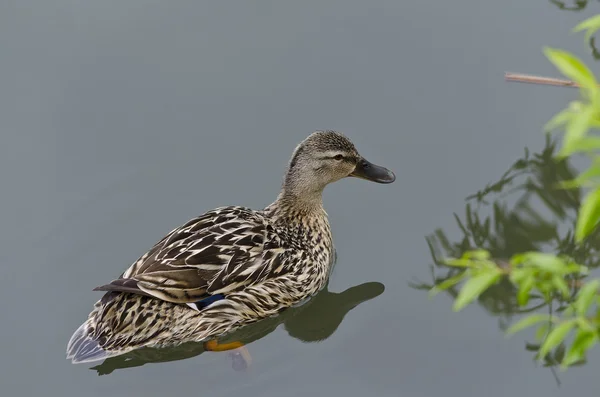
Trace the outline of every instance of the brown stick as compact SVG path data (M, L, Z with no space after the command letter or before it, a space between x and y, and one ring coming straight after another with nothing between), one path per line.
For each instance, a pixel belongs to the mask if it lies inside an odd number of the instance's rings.
M511 82L519 82L536 84L551 85L556 86L579 87L579 85L573 81L562 79L544 77L524 74L511 73L505 72L505 80Z

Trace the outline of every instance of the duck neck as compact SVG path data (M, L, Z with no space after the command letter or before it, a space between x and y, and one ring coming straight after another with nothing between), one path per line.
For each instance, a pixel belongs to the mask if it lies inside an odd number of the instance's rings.
M316 186L292 175L288 174L286 177L276 201L268 207L273 216L280 218L291 219L299 219L315 217L322 217L326 216L323 206L322 194L324 187Z

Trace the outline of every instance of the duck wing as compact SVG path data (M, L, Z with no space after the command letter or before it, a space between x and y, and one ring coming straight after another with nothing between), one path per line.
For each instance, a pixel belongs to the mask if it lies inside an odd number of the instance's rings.
M210 302L218 299L229 292L241 289L269 276L272 271L265 271L265 253L268 258L274 258L280 250L271 237L272 230L262 215L248 208L233 206L218 208L203 214L174 229L130 266L119 278L107 284L93 289L99 291L128 292L150 296L174 303L192 303L202 301ZM266 251L267 232L271 235L269 239L269 246ZM280 266L275 273L281 273Z

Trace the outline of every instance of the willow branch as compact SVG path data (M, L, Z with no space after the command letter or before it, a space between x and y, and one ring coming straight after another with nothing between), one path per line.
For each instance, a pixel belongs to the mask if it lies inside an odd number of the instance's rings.
M505 80L511 82L518 82L536 84L550 85L555 86L578 87L580 85L572 81L563 79L553 78L523 74L505 72Z

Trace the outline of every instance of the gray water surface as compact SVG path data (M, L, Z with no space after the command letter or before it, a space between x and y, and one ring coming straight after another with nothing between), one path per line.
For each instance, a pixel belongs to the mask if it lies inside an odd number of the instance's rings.
M566 11L547 1L429 2L330 0L233 2L108 0L100 1L9 1L0 2L0 124L1 128L0 285L0 384L2 396L145 396L184 395L213 396L538 396L583 395L597 389L597 352L591 355L589 364L560 375L560 389L549 369L536 366L524 345L526 335L505 339L498 323L503 316L478 303L458 314L451 312L452 298L443 294L430 301L426 292L410 287L415 280L430 281L429 267L433 262L425 239L440 227L453 243L463 238L452 213L465 214L465 197L496 181L528 149L533 153L544 150L543 124L577 94L575 90L503 82L505 70L559 77L541 51L545 44L567 49L593 62L581 35L569 34L572 26L599 10L593 2L581 13ZM100 367L73 365L65 359L65 344L102 294L90 290L117 277L128 265L171 229L213 207L233 204L261 208L275 200L287 162L295 145L316 129L338 129L350 137L365 157L396 172L396 183L384 186L353 179L341 181L327 188L325 197L339 258L327 293L296 317L265 325L249 338L252 363L247 371L234 371L228 353L200 353L192 348L156 358L158 362L100 363ZM524 242L537 237L528 233L515 241Z

